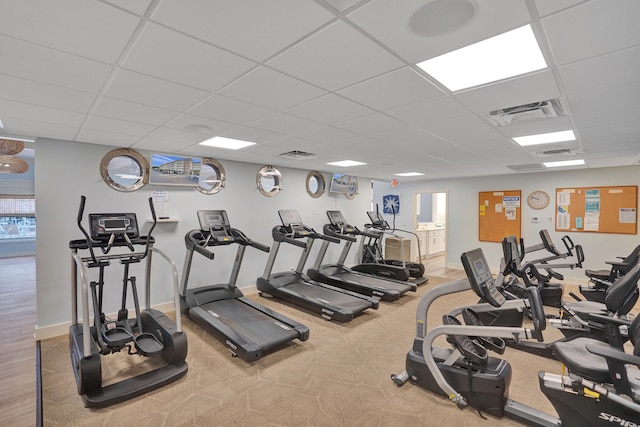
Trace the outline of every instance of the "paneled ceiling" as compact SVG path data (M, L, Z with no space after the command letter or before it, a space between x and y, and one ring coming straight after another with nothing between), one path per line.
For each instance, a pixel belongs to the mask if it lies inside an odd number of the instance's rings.
M272 165L344 173L384 180L396 178L395 173L419 172L425 175L400 181L518 173L545 170L540 162L585 158L585 168L614 167L640 163L640 0L448 0L450 4L469 3L475 11L471 21L449 32L424 37L411 30L408 23L414 12L434 0L55 0L0 0L0 119L4 127L0 135L41 137ZM420 62L505 32L530 23L548 66L540 71L453 93L415 65ZM565 116L524 120L519 116L506 126L495 126L486 119L487 112L559 98ZM572 129L578 140L546 146L519 147L511 137ZM234 151L201 146L197 143L214 136L253 141L257 145ZM316 158L288 159L277 156L293 149L315 154ZM367 162L362 166L339 168L325 163L347 159Z

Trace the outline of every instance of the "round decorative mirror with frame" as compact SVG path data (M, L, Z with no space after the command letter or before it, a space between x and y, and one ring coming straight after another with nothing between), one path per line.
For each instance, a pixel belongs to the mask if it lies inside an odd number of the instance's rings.
M256 185L261 194L267 197L274 197L282 190L282 175L279 170L272 166L266 165L259 170L256 176Z
M204 194L210 195L215 194L222 190L226 183L226 175L225 170L221 163L215 159L211 158L203 158L200 173L200 178L198 186L195 189Z
M326 183L324 177L320 172L316 171L312 171L307 174L305 184L306 191L309 196L313 198L317 198L321 197L325 190Z
M149 178L149 164L146 158L136 151L128 148L117 148L105 154L102 159L100 165L100 173L105 183L110 187L118 191L125 192L131 192L139 189L147 183Z
M348 200L354 200L358 193L358 184L357 179L355 183L354 182L353 192L349 193L343 193L345 198Z

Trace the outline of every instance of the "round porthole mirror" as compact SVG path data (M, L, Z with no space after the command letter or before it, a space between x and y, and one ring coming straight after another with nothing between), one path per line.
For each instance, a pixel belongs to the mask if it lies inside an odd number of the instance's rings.
M196 188L198 191L204 194L215 194L224 188L226 181L226 176L224 168L216 159L210 158L203 158L199 178L199 182Z
M134 150L126 148L119 148L111 151L104 155L100 164L100 173L105 183L110 187L118 191L127 192L135 191L143 186L148 182L149 174L149 165L146 159L138 152Z
M256 185L261 194L267 197L272 197L278 194L282 188L282 176L279 170L272 166L267 165L261 168L256 175Z
M343 193L345 198L349 200L354 200L358 193L358 182L357 180L353 183L352 190L353 191L346 193L348 192Z
M317 198L321 197L325 190L325 181L324 177L320 172L316 171L312 171L307 174L305 184L306 190L309 196L313 198Z

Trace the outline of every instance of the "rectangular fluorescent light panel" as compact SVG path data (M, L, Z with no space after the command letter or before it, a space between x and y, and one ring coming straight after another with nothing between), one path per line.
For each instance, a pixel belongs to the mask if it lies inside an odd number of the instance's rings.
M572 141L576 139L573 130L566 130L568 131L563 131L541 134L518 137L511 138L521 146L526 146L559 142L568 141Z
M245 141L227 138L221 137L214 137L198 144L202 145L220 148L236 150L242 148L248 147L257 143Z
M409 172L405 173L400 173L394 174L395 176L410 177L416 176L420 176L424 175L423 173L413 172Z
M366 163L350 160L345 160L341 161L333 162L326 164L330 165L342 167L347 167L354 166L365 165Z
M530 24L510 31L439 56L416 64L422 69L452 91L456 91L520 75L548 67L547 66Z
M553 162L545 162L542 164L546 167L556 167L571 166L584 165L585 161L582 159L578 159L576 160L557 161Z

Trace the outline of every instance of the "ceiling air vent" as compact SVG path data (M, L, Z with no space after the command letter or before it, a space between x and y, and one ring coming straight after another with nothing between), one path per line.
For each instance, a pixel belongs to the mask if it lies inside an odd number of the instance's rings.
M295 160L302 160L316 158L317 156L318 155L311 153L297 150L293 150L291 151L279 154L278 157Z
M547 169L542 165L537 163L536 164L532 164L512 165L507 165L507 167L517 172L524 172L539 171Z
M554 118L568 115L561 99L553 99L551 100L541 101L518 106L510 107L492 111L481 115L493 125L497 127L503 127L512 124L541 119Z
M569 156L579 155L582 154L581 150L564 148L565 149L554 149L542 151L534 152L530 153L535 157L542 158L546 157Z

